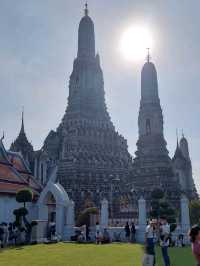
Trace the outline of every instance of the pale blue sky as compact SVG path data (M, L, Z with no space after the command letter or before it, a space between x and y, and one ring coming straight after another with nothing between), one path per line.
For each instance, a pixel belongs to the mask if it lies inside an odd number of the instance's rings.
M165 136L171 156L176 146L176 128L183 129L190 145L190 152L193 163L193 170L196 182L200 189L200 158L199 154L200 142L199 132L200 98L200 36L199 32L200 20L199 14L200 4L198 0L165 1L161 0L125 0L121 1L89 0L89 6L90 14L95 24L96 40L96 48L100 55L104 76L107 105L112 119L118 131L127 138L130 152L134 154L137 137L137 120L140 96L140 73L143 62L137 63L125 61L117 48L123 31L132 24L146 24L152 31L155 41L155 47L151 57L157 67L159 82L159 92L164 113L165 129ZM0 111L1 131L5 130L6 135L5 143L8 148L11 141L15 139L19 131L22 105L25 109L25 124L27 135L36 150L40 148L50 129L56 129L64 113L67 103L69 76L72 70L72 63L76 55L77 45L77 34L78 24L83 13L84 1L76 0L1 0L0 9L0 32L1 36L0 47Z

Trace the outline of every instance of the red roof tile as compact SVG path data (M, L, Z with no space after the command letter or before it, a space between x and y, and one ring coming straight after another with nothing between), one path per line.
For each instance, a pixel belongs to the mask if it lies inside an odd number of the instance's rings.
M17 182L22 182L23 184L23 180L20 179L20 175L19 177L17 174L11 166L2 164L0 162L0 181L1 179L8 180L9 180Z

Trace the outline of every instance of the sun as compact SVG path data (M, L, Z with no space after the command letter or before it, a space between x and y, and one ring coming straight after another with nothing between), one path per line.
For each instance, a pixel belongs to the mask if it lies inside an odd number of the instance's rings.
M151 51L153 47L153 40L152 35L148 28L147 27L139 26L133 26L129 28L122 34L122 35L120 43L120 49L124 57L128 60L135 61L139 61L144 59L147 54L147 49L148 47Z

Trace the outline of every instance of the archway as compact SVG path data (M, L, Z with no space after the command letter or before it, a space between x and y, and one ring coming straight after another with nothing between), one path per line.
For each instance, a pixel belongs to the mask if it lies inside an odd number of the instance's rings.
M64 233L64 226L66 222L66 215L68 208L70 204L70 201L66 192L62 186L58 183L54 183L50 181L49 181L44 189L40 195L40 199L39 197L38 204L39 220L43 220L47 222L48 222L52 221L56 223L56 231L58 235L62 238Z
M56 201L53 194L49 191L46 196L44 203L45 203L48 209L48 222L55 222L56 224Z

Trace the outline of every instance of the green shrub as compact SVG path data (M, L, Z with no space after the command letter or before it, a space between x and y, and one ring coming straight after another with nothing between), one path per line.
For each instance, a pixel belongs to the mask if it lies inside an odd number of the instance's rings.
M22 189L17 192L16 197L16 201L20 203L24 203L24 209L25 207L26 202L32 202L33 198L33 194L31 190L32 189L26 188L24 189Z

